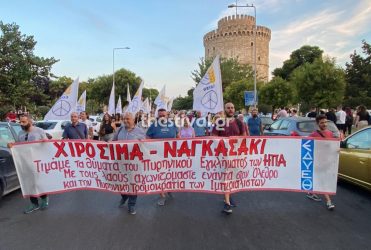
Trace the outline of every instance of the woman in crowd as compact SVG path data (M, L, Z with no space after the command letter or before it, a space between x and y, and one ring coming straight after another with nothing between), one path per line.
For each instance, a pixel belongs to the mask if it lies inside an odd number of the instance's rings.
M355 124L356 128L359 129L363 128L367 126L370 120L370 116L368 112L367 111L366 107L364 105L360 105L358 108L357 113Z
M183 120L183 125L179 132L179 137L182 138L191 138L195 137L195 132L193 127L191 125L190 127L190 122L188 117L185 117Z
M105 113L100 128L99 132L100 140L105 141L107 142L112 141L116 127L115 123L112 120L111 116L107 113Z

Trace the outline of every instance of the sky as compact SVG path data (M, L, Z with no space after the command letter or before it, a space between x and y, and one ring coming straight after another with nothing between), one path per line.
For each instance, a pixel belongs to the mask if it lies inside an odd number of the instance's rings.
M83 81L103 75L113 74L113 48L131 47L127 50L115 50L114 69L125 68L134 72L144 80L146 87L161 89L166 84L166 93L169 97L184 96L190 88L196 86L191 77L191 72L199 67L200 58L204 56L203 35L217 27L217 21L222 17L235 14L235 9L226 8L235 0L139 0L135 1L123 0L79 0L14 0L10 1L2 0L0 7L0 20L6 23L16 23L23 34L32 35L37 42L34 54L45 57L52 57L61 60L53 66L52 72L58 76L80 77ZM336 58L337 64L342 67L350 61L349 56L355 50L361 53L361 40L371 41L371 0L258 0L252 1L238 0L238 5L255 4L257 13L257 24L270 28L272 32L270 44L270 72L279 67L289 58L290 53L304 45L318 46L324 50L325 55ZM238 8L238 14L254 15L253 8Z

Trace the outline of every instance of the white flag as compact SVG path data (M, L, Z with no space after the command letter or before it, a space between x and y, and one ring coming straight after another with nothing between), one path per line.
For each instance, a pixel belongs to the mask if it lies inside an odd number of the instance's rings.
M145 113L147 114L150 113L151 109L148 97L143 101L140 111L141 110Z
M85 90L80 97L77 103L76 112L80 113L86 110L86 90Z
M127 85L127 102L130 103L131 101L131 97L130 92L129 85Z
M122 114L122 109L121 96L119 96L119 97L116 108L116 114Z
M115 86L113 83L109 99L108 112L108 114L113 115L111 114L115 114Z
M193 93L193 110L199 111L207 113L207 112L216 113L224 110L222 87L222 83L221 72L220 67L219 56L217 56L203 77L200 82L196 87Z
M66 90L45 116L43 120L70 120L70 116L72 112L76 112L76 108L78 95L79 82L79 78L77 78Z
M129 104L127 110L124 112L129 112L134 114L138 112L140 109L142 105L142 100L141 102L142 95L142 91L144 83L143 81L142 81L135 95L132 100Z
M167 104L167 111L171 111L173 104L174 98L170 98L169 102Z
M162 110L162 108L167 110L167 105L168 99L165 94L165 86L164 86L157 97L156 98L154 102L157 106L157 110L161 108Z

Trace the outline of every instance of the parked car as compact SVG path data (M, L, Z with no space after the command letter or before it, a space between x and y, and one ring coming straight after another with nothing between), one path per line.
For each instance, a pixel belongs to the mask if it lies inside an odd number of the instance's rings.
M63 132L66 125L71 123L70 120L46 120L44 121L36 121L34 125L45 130L46 133L52 136L52 139L61 139L62 137Z
M306 117L286 117L288 118L283 118L275 121L270 125L265 126L263 134L270 136L309 136L309 134L318 129L315 119ZM333 132L335 137L340 137L340 133L336 126L332 121L328 121L328 129Z
M102 120L102 117L100 116L95 116L91 115L90 114L89 119L92 123L93 127L93 131L94 139L98 139L99 135L98 134Z
M259 116L262 122L263 127L268 126L266 125L270 125L274 122L271 115L261 115Z
M18 141L18 134L21 130L20 125L16 123L0 122L0 199L4 195L9 193L20 188L20 184L18 178L14 163L10 149L7 147L8 143L13 143Z
M339 169L339 178L343 179L347 181L365 188L371 191L371 126L362 129L349 136L342 141L340 146Z

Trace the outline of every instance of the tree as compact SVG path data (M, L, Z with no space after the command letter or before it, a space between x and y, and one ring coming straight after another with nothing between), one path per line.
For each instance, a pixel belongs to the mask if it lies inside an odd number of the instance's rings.
M275 108L284 106L288 106L293 100L294 95L293 91L294 91L292 86L289 82L285 80L280 77L274 77L271 81L262 87L259 93L259 102L272 106L272 110L275 110Z
M240 64L237 59L233 58L227 59L221 57L220 68L221 66L222 84L223 90L227 88L231 83L243 80L247 81L253 77L253 71L250 65L244 64ZM197 85L205 74L212 63L212 59L208 60L201 58L201 62L198 65L199 69L193 71L191 76Z
M289 59L285 61L284 62L282 68L277 68L271 73L275 76L278 76L285 80L289 80L291 73L297 68L306 63L313 63L316 59L321 58L322 58L323 51L318 47L316 46L312 46L306 45L292 52Z
M328 59L316 59L313 64L307 63L294 70L291 76L291 81L296 88L296 93L297 101L303 104L313 106L311 107L326 108L337 106L342 103L344 97L345 87L345 75L343 70L335 66L335 60L327 58Z
M362 104L368 106L366 107L371 107L371 46L365 40L361 42L363 43L362 48L364 56L362 56L355 51L351 56L350 54L351 62L346 64L346 89L344 105L348 106L355 107Z
M252 80L248 81L244 80L239 80L241 81L234 82L229 85L224 91L223 95L224 101L224 103L228 102L232 102L234 105L236 110L240 110L244 108L245 106L245 101L244 92L247 91L253 91L254 89L254 85ZM262 82L258 82L257 85L257 90L258 94L261 87L263 84Z
M142 80L134 73L125 69L121 69L115 72L115 100L118 100L119 94L123 98L121 99L126 100L127 92L127 86L129 85L131 96L135 94ZM87 92L87 96L92 99L99 101L99 105L107 105L109 101L109 98L112 87L113 80L112 75L107 75L99 76L93 81L88 84Z
M48 101L47 92L49 88L51 74L50 73L52 65L59 61L54 58L45 58L34 55L34 51L36 44L36 42L32 36L26 36L19 31L19 26L14 23L10 24L5 24L0 21L0 84L0 105L8 104L19 105L42 104Z
M156 89L152 88L146 89L148 88L143 88L142 94L142 98L144 101L147 97L150 98L151 101L154 101L157 96L159 95L159 91Z
M193 108L193 94L194 88L192 88L187 91L187 96L183 97L180 96L174 99L172 108L178 110L188 110Z

